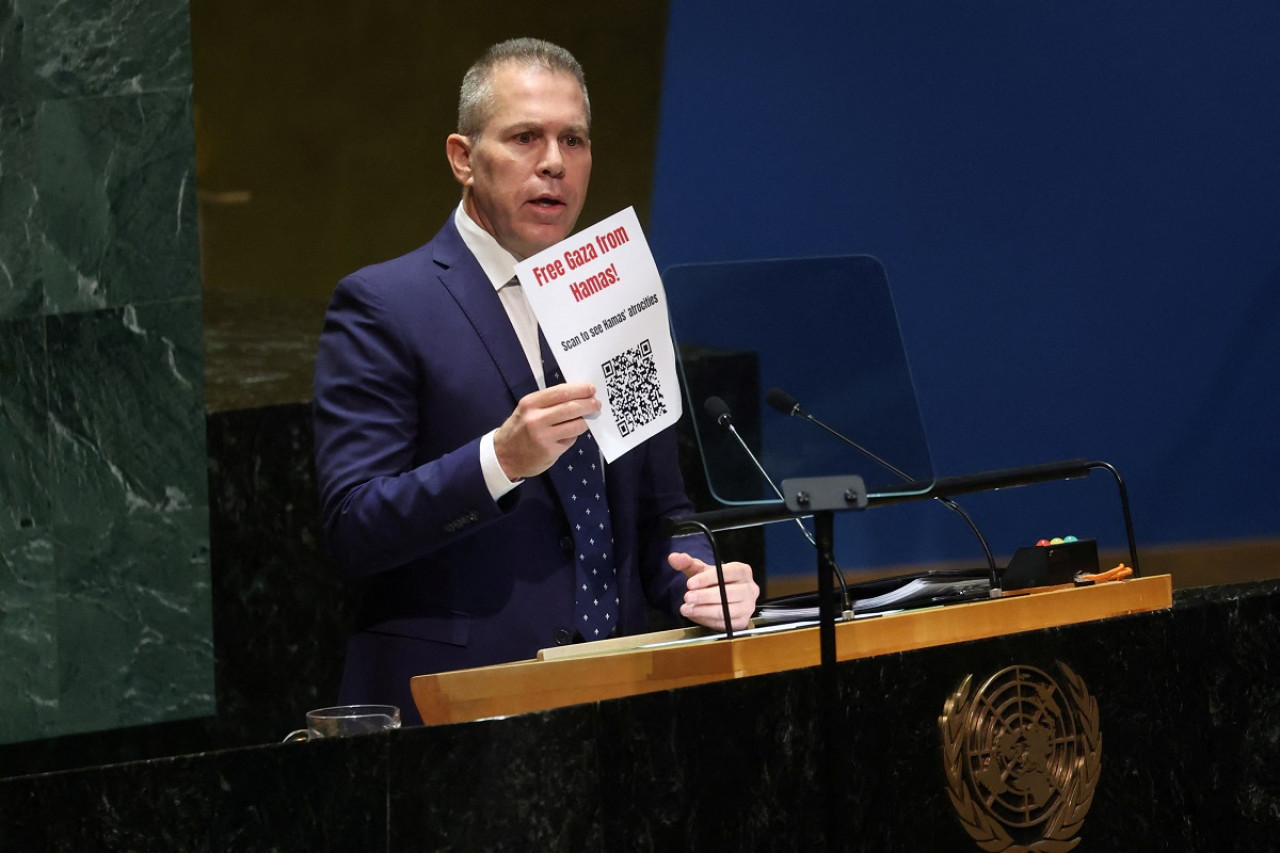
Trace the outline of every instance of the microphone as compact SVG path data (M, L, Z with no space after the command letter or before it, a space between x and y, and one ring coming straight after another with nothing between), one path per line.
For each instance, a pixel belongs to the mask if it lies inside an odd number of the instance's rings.
M718 396L713 396L706 399L703 408L716 424L730 432L734 437L778 498L785 502L785 497L778 486L741 436L734 425L731 412L726 402ZM799 518L792 517L794 522L810 545L817 548L817 542ZM836 566L836 575L840 584L844 601L844 610L849 610L848 591L841 570Z
M856 450L882 467L907 482L911 482L915 479L886 460L821 421L803 409L794 396L780 388L774 387L767 392L766 401L773 409L786 416L799 417L812 423ZM993 555L985 538L967 512L946 495L934 498L960 516L967 524L978 539L986 557L991 574L992 590L1000 589L999 575Z
M794 397L782 389L774 386L766 393L766 402L777 411L786 416L805 414Z

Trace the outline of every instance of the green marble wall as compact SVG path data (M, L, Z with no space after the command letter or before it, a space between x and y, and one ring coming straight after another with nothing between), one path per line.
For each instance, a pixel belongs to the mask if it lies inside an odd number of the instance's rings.
M0 0L0 744L212 714L214 710L200 285L195 195L189 19L186 0Z

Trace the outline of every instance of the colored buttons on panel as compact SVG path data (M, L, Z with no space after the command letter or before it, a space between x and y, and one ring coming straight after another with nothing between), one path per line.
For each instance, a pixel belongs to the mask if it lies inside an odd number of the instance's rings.
M1073 543L1079 541L1077 537L1070 535L1063 537L1056 537L1052 539L1043 539L1039 540L1035 543L1038 547L1064 544L1069 543Z

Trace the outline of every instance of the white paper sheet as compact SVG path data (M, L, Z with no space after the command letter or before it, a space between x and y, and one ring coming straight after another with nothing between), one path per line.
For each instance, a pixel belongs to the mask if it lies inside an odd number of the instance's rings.
M515 265L516 274L566 380L593 382L603 410L588 423L607 463L678 421L682 411L666 297L659 274L633 208L628 208Z

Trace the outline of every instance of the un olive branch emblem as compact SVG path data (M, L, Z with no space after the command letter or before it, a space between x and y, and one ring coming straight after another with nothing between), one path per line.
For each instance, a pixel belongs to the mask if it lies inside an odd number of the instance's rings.
M1081 680L1065 663L1057 662L1067 685L1066 693L1046 672L1030 666L1012 666L990 676L976 692L971 692L972 674L968 675L945 703L939 722L948 795L962 825L982 850L992 853L1065 853L1080 844L1078 834L1092 802L1100 772L1102 743L1097 703Z

